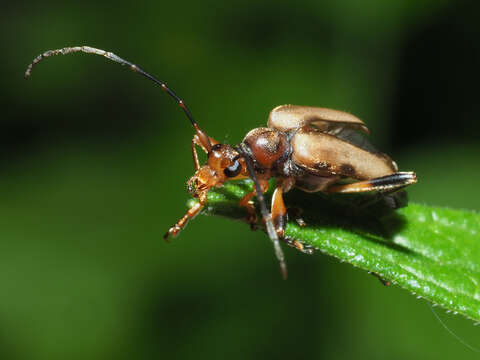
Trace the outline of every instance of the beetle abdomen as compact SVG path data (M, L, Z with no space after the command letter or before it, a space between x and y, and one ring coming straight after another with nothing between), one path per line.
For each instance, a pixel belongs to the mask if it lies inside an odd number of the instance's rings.
M340 139L335 136L317 131L313 131L306 129L299 129L291 139L292 153L291 157L295 164L300 167L313 174L326 177L338 175L362 180L385 176L395 173L395 167L393 162L386 155L379 153L374 153L361 148Z
M333 184L339 180L339 176L333 176L325 177L312 174L305 172L305 173L297 176L295 182L295 186L305 192L318 192L326 189L329 185Z

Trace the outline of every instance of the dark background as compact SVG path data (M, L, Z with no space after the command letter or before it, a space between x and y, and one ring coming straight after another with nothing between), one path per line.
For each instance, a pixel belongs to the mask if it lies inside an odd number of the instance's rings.
M160 236L185 212L188 194L184 183L193 172L190 150L192 129L177 106L151 83L100 57L78 54L48 59L36 68L29 83L22 79L27 64L40 52L65 46L88 45L115 52L165 81L184 98L201 125L213 138L238 144L249 129L265 125L269 110L283 103L329 107L350 111L365 120L372 132L371 141L395 159L403 171L416 170L420 182L409 190L412 202L479 210L480 155L478 105L480 76L479 9L473 1L317 1L269 1L218 2L214 1L153 1L11 2L2 6L0 17L1 60L0 183L0 359L116 359L189 358L268 359L272 358L379 359L469 359L479 356L451 336L434 317L427 303L396 287L384 287L373 276L321 254L310 256L285 248L291 278L282 282L270 243L264 234L225 219L199 216L172 244L165 244ZM438 311L449 327L466 341L480 348L480 330L470 321Z

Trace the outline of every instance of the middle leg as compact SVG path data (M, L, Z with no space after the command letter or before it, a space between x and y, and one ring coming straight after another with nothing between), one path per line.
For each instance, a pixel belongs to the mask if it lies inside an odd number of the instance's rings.
M274 192L272 197L271 212L272 218L278 237L282 239L285 235L285 229L287 218L287 209L284 203L283 194L287 192L292 188L295 183L294 178L278 178L277 182L277 186Z
M288 178L286 179L279 179L275 190L272 197L271 213L274 226L279 239L285 242L289 245L296 248L298 250L307 253L312 253L313 249L306 247L299 241L285 238L285 229L288 216L287 208L284 203L283 194L291 189L295 182L293 178ZM294 214L297 222L301 227L306 226L305 222L300 218L298 213Z
M283 196L283 190L282 186L277 186L273 194L272 199L271 210L272 218L276 233L280 239L284 238L285 234L285 229L287 218L287 210L284 203Z

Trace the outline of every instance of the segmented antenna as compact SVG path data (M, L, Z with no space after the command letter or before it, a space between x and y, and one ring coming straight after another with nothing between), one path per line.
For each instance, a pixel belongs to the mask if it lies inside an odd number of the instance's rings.
M107 52L103 50L87 46L77 46L75 47L67 47L60 49L46 51L35 58L25 71L25 78L28 79L31 75L34 66L45 58L58 55L65 55L80 52L102 56L123 66L126 65L133 71L143 76L152 81L161 87L163 91L167 92L178 104L181 107L194 128L205 140L208 145L210 151L211 145L209 139L199 127L188 108L181 98L164 83L148 73L144 71L136 65L123 59L111 52Z
M260 206L261 213L270 239L273 243L275 254L279 262L282 274L283 279L287 279L287 270L285 261L284 254L280 245L279 239L274 227L271 215L267 208L264 196L260 185L256 176L254 167L251 159L249 155L244 151L242 151L242 155L245 160L250 177L253 181L255 185L256 193Z

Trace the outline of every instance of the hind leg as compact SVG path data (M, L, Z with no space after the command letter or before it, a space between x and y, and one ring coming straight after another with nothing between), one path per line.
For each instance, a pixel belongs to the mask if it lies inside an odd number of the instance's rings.
M390 193L399 190L404 187L417 182L416 174L412 172L398 172L398 173L368 180L346 184L329 186L325 191L332 193L356 193L377 191L383 193Z

